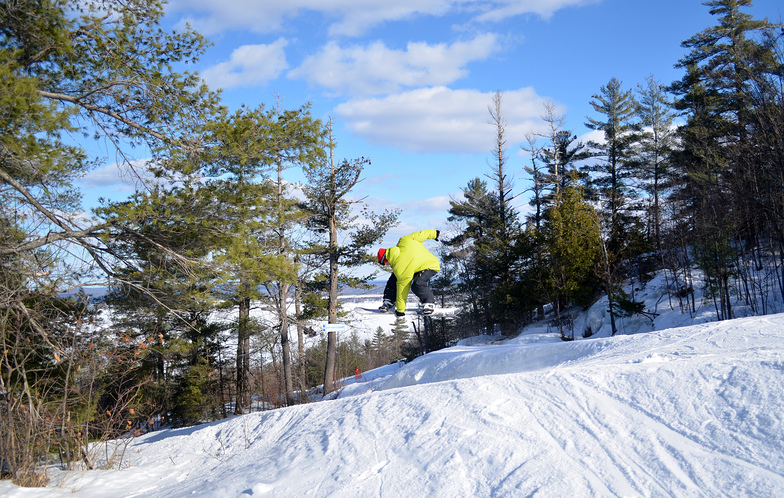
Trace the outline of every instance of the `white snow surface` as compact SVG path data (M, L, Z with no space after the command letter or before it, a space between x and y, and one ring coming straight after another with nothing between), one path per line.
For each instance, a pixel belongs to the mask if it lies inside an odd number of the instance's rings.
M365 373L359 382L350 377L334 399L237 417L193 427L157 431L130 441L121 470L62 471L50 468L51 482L47 488L25 489L0 481L0 495L12 497L240 497L244 496L313 497L699 496L784 496L784 313L708 323L710 304L703 313L689 314L665 305L651 293L660 314L654 322L634 318L621 323L622 334L608 337L601 303L578 318L600 332L590 338L564 342L543 324L530 327L516 338L478 337L405 363L398 363ZM665 326L690 321L691 325L673 328ZM389 317L381 315L373 319L388 323Z

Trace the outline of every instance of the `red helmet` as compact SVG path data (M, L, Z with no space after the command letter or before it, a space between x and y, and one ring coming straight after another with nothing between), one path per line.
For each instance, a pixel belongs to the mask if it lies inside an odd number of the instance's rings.
M381 248L378 252L377 258L379 263L383 265L383 264L387 262L386 258L385 257L386 250L385 248Z

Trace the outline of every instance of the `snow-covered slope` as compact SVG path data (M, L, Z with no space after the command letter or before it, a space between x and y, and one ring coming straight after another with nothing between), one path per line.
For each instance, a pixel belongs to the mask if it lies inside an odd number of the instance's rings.
M0 482L0 494L15 497L50 496L102 497L259 496L290 497L397 496L784 496L784 314L626 335L565 342L535 329L511 341L466 344L427 355L405 365L396 365L365 374L365 381L346 385L337 399L238 417L202 426L152 433L131 442L125 453L127 461L122 470L53 473L52 485L45 489L22 489Z

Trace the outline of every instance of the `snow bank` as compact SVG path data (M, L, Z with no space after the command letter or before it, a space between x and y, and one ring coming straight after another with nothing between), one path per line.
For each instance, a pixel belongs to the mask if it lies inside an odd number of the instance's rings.
M100 497L259 496L291 497L306 496L436 496L784 496L784 332L784 314L648 332L642 334L566 342L541 334L530 334L511 341L480 346L462 345L422 357L408 364L387 367L383 374L365 372L373 378L345 388L335 400L252 414L197 427L153 433L132 441L125 466L120 470L53 473L53 484L45 489L22 489L0 482L0 494L13 497L50 496Z

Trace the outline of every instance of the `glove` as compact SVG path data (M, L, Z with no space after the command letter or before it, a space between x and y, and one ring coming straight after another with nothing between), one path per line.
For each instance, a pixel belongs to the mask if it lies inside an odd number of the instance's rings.
M437 241L439 240L440 232L440 230L436 230L436 236L434 240Z
M403 317L405 316L405 312L401 312L396 310L395 315L396 313L396 317Z

